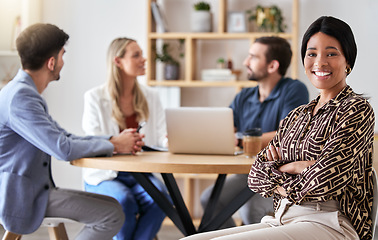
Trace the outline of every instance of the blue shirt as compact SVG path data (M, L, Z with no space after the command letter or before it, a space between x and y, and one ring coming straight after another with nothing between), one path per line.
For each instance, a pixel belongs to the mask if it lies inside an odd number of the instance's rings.
M99 155L111 155L115 147L104 137L79 137L65 131L49 115L46 102L39 93L33 80L25 71L20 70L14 79L5 86L0 92L0 211L0 222L7 230L21 234L27 234L36 230L40 225L45 215L49 194L49 190L52 179L50 177L50 166L51 156L67 161L83 157L89 157Z
M275 131L278 129L280 121L285 118L290 111L303 104L307 104L309 100L309 96L307 88L302 82L288 78L282 78L275 87L268 97L261 103L259 100L259 86L252 88L244 88L234 99L230 106L233 110L234 120L234 125L238 132L243 132L252 128L261 128L263 133L268 132Z

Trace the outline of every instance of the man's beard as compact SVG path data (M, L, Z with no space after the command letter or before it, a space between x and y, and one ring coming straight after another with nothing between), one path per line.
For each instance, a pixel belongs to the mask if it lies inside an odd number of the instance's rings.
M57 81L60 79L60 70L62 69L57 70L56 67L56 65L55 65L53 70L52 73L54 77L54 80Z
M251 73L249 74L248 75L248 80L251 81L255 81L257 82L264 78L266 78L268 76L268 72L265 70L264 72L260 72L260 74L257 74L254 72L249 68Z
M252 73L253 74L249 74L248 76L248 80L251 81L257 81L260 79L258 78Z
M60 73L56 74L55 72L54 75L54 81L59 81L60 77Z

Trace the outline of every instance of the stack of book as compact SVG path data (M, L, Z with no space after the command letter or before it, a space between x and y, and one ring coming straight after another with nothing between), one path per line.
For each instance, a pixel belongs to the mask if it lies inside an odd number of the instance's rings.
M201 73L201 77L203 81L235 81L236 79L236 75L232 73L233 72L229 69L203 69Z

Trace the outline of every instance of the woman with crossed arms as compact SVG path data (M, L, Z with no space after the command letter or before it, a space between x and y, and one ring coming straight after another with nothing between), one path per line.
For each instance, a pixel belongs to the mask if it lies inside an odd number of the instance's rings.
M265 197L274 196L275 213L273 217L264 217L260 223L211 232L191 236L184 239L233 239L278 239L282 240L297 239L313 240L318 239L372 239L372 222L371 215L373 196L372 154L374 133L374 116L373 109L365 98L354 92L346 82L346 78L353 69L357 53L357 48L352 31L346 23L333 17L321 17L310 25L303 38L301 52L306 74L313 85L320 90L320 94L308 104L296 108L284 119L276 135L267 147L260 152L250 171L248 182L249 188Z

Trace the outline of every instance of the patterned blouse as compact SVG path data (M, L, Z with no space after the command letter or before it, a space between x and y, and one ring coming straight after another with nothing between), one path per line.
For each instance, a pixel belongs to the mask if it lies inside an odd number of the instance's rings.
M312 115L313 110L319 100L319 96L307 105L300 106L291 112L283 121L271 144L280 148L282 160L274 161L268 161L266 155L267 147L259 153L251 169L248 180L249 189L260 194L264 197L274 196L274 204L277 211L278 202L282 196L273 192L278 186L282 186L286 191L288 200L294 204L300 204L307 201L314 202L320 202L330 200L337 200L340 204L340 211L349 218L361 239L372 239L371 229L372 221L370 215L372 207L373 195L372 155L374 134L374 112L367 100L353 92L353 90L347 85L337 96L320 108L316 114ZM316 160L315 164L306 168L298 175L283 173L276 169L283 164L295 161L308 161Z

